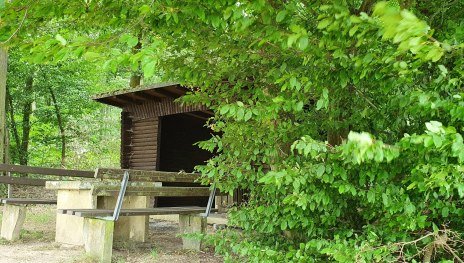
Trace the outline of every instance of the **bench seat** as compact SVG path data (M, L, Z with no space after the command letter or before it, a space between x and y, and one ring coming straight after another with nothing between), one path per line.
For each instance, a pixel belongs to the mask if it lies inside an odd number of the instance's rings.
M119 215L122 216L136 216L157 215L180 214L191 214L202 213L206 211L206 207L197 207L193 206L191 207L165 207L151 208L129 209L121 209ZM58 214L63 214L72 215L80 217L99 217L112 216L115 210L101 209L57 209Z
M0 199L0 203L5 204L19 205L38 204L48 204L52 205L57 204L57 200L40 199L22 198L2 198L4 199Z

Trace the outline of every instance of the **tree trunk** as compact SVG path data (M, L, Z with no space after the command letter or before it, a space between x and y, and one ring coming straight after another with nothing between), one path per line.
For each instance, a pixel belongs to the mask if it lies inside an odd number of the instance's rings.
M66 139L64 125L62 118L61 112L54 93L51 87L48 87L54 105L55 113L57 118L57 122L59 127L61 139L61 166L65 168L66 154Z
M140 85L141 85L142 74L140 73L141 69L140 70L140 65L139 63L138 70L138 71L132 73L130 80L129 86L132 88L134 88ZM142 46L141 40L142 36L142 35L140 32L138 39L138 43L132 49L132 53L135 54L141 50Z
M7 135L6 128L7 127L6 122L6 89L7 67L7 63L8 57L7 52L4 48L0 47L0 163L5 163L6 143L6 139Z
M14 117L15 115L14 111L14 107L12 97L10 93L9 94L9 89L6 90L7 94L8 108L8 112L10 119L10 131L12 132L15 143L17 147L18 150L21 144L16 122Z
M130 79L130 85L128 85L132 88L134 88L140 85L141 83L141 75L137 73L134 72Z
M31 127L30 118L32 114L32 104L34 100L33 95L33 77L32 75L27 78L26 82L26 86L24 90L25 97L24 99L22 116L23 114L22 125L22 137L21 141L20 150L19 161L21 165L28 165L28 148L29 144L30 132Z

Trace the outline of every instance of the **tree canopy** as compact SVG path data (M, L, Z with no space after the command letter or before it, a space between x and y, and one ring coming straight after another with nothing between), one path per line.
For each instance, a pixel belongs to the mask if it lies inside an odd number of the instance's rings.
M234 1L228 0L212 1L139 0L123 1L38 1L14 0L1 10L0 41L24 52L23 59L34 63L57 63L71 59L83 58L113 71L123 68L151 77L156 73L162 80L176 80L193 89L184 99L184 103L202 103L214 110L216 116L207 123L216 134L211 140L199 143L200 147L215 152L216 156L199 168L205 182L214 182L222 190L246 189L248 201L230 212L230 222L244 231L225 230L210 238L227 260L244 260L252 262L383 262L387 261L462 262L463 246L464 148L463 137L464 105L462 88L464 27L462 20L463 1L326 1Z

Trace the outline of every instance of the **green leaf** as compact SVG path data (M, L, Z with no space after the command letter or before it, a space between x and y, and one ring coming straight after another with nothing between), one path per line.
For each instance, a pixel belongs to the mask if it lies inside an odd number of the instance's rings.
M155 72L156 66L156 61L154 60L152 60L147 63L143 65L144 78L145 77L147 77L148 78L153 76Z
M325 28L332 23L332 20L330 18L326 18L322 20L321 20L318 25L317 28L319 29L323 29Z
M448 72L447 68L443 65L438 65L438 67L440 70L442 74L442 75L446 76L448 73Z
M308 37L309 36L304 36L300 38L298 44L298 48L301 50L303 50L307 48L309 42Z
M140 13L143 15L148 14L151 10L150 6L148 5L142 5L139 9Z
M250 120L252 116L252 111L248 111L245 113L244 120L246 121Z
M324 174L325 170L325 166L321 164L319 165L318 166L316 170L316 174L319 178L320 177Z
M448 217L449 215L449 208L445 206L445 207L442 208L442 216L444 217Z
M375 201L375 192L373 191L368 191L367 194L367 199L369 203L374 203Z
M286 10L282 10L279 12L278 13L276 17L276 21L279 22L280 22L284 20L287 13L287 11Z
M359 27L360 26L356 25L350 29L349 32L349 36L353 36L359 28Z
M127 40L126 41L126 42L129 47L133 47L137 45L139 41L137 37L133 36L129 36Z
M62 36L59 34L58 33L55 37L55 39L59 41L61 45L65 46L67 43L66 39Z

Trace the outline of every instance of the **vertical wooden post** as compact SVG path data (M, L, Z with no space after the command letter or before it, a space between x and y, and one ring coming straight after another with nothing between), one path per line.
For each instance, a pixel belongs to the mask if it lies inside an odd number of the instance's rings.
M8 198L12 198L12 188L11 184L8 184L8 191L7 196ZM10 177L11 177L11 172L7 172L7 176Z

